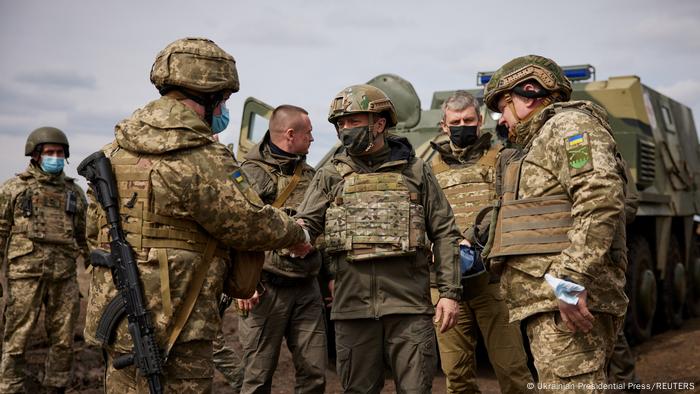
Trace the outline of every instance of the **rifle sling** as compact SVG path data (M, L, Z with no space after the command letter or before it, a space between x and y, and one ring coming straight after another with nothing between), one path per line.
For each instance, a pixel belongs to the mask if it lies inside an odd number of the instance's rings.
M184 300L175 317L173 327L164 349L165 360L167 360L169 354L178 337L189 318L207 275L210 265L217 247L217 241L211 237L207 243L202 259L202 263L199 270L195 272L190 288Z
M282 192L280 192L275 200L271 205L276 208L282 207L296 187L301 179L301 176L303 168L303 163L299 162L296 167L293 175L290 181L287 185Z
M163 305L163 314L166 318L172 316L172 305L169 278L169 268L168 263L167 250L163 248L159 248L157 251L157 259L159 263L160 279L161 284L160 286L162 303Z

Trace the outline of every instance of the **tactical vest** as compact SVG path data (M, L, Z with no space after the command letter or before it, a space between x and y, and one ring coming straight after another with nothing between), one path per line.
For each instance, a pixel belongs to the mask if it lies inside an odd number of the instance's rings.
M525 156L508 164L503 175L503 193L496 226L490 258L502 256L553 253L561 252L571 244L566 233L572 228L573 220L571 213L571 203L566 195L559 195L517 199L520 179L520 173Z
M342 191L330 205L326 212L325 231L326 251L330 254L346 252L348 261L360 261L379 258L406 256L414 255L419 248L429 248L425 228L424 208L420 203L417 193L410 192L401 173L389 172L360 174L355 172L347 165L338 162L336 168L344 180Z
M210 237L195 221L186 219L154 214L152 187L150 180L152 170L154 166L161 158L160 156L137 155L126 150L120 149L110 158L117 183L123 227L127 240L136 253L144 253L149 248L171 248L188 250L203 253ZM98 236L98 243L104 246L109 243L108 228L103 210L99 210L99 221L101 230Z
M488 150L476 163L468 164L449 165L438 155L433 159L432 167L439 184L452 208L457 225L462 232L475 225L474 220L479 211L485 207L493 205L497 200L497 196L495 188L495 165L502 146L498 145Z
M22 213L21 217L16 218L12 231L15 235L23 233L32 241L60 244L70 244L75 243L73 219L77 209L77 197L75 192L64 186L56 186L43 183L32 177L25 178L29 186L18 200Z

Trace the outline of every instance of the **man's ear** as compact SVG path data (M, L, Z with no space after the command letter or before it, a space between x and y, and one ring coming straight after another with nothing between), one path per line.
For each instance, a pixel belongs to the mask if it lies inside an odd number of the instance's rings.
M375 123L373 128L378 134L384 132L386 127L386 119L383 117L378 117Z
M290 142L293 140L294 136L294 129L292 128L287 128L284 133L285 139Z
M448 135L450 134L449 130L449 126L446 124L444 120L441 120L439 124L440 128L442 133Z

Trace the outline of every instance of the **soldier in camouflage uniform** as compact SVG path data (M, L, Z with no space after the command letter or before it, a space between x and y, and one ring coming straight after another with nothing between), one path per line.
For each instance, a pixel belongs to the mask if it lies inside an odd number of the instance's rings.
M75 259L80 255L86 258L88 251L85 232L86 199L82 189L63 173L63 165L69 154L68 140L61 130L51 127L42 127L29 134L25 148L25 156L31 156L30 166L26 170L4 183L0 189L0 261L7 261L6 275L7 279L6 304L4 314L5 322L0 370L0 393L25 392L24 384L25 350L43 305L45 313L44 324L49 338L50 346L43 383L52 392L62 392L71 381L73 354L73 333L79 310L79 294Z
M380 89L367 85L354 85L343 90L332 100L329 117L343 145L313 179L297 214L314 237L323 235L334 278L330 285L333 296L331 318L335 324L338 372L344 392L379 393L384 384L384 363L389 364L398 392L430 393L436 364L436 354L432 314L443 332L452 327L457 321L461 292L458 256L458 244L461 238L448 203L428 165L416 157L408 140L387 134L386 130L397 123L396 112L390 100ZM439 298L436 308L431 304L429 271L431 241Z
M506 263L502 281L512 321L523 321L526 327L535 364L544 391L563 392L597 392L597 388L585 384L606 383L606 365L621 326L628 300L624 292L626 257L624 209L624 168L603 109L589 101L569 101L572 88L559 66L551 60L540 56L531 55L513 59L498 70L486 86L484 100L489 109L502 114L499 123L508 127L509 139L523 150L503 164L502 195L490 256Z
M476 380L476 358L475 351L479 329L484 340L488 354L503 393L518 393L527 391L527 384L533 381L529 370L519 325L508 321L508 310L500 291L500 279L498 275L484 271L472 274L467 272L462 282L464 291L460 307L459 321L454 328L444 333L437 332L438 345L442 369L446 376L448 393L480 393ZM481 133L480 128L482 121L475 98L468 92L458 91L442 104L443 117L441 123L442 134L431 144L436 153L432 163L432 169L453 210L457 224L468 244L475 244L474 227L477 214L483 209L493 205L497 197L495 189L495 164L503 148L501 144L492 142L492 133ZM439 294L433 280L431 289L433 302L437 302Z
M234 59L209 39L185 38L173 42L159 53L151 70L151 80L162 95L115 126L115 140L102 149L111 160L121 201L122 225L137 260L140 277L158 341L165 350L172 344L161 378L165 392L211 392L213 375L212 344L221 325L218 303L230 263L228 248L244 250L270 250L301 244L308 238L302 228L281 211L269 206L256 205L248 184L229 151L211 137L225 128L229 116L224 104L231 93L238 91L239 85ZM119 325L113 343L102 343L97 336L97 324L107 305L116 294L109 269L94 266L88 303L85 336L87 343L104 346L108 357L105 381L107 393L146 392L149 386L133 365L117 371L111 361L133 349L125 318ZM91 204L87 234L98 247L109 248L103 210ZM192 310L185 305L186 295L194 291L196 296ZM197 272L204 272L204 281L196 285ZM303 254L303 248L296 247L295 252ZM183 323L179 332L173 329Z
M325 388L325 372L327 363L326 334L323 302L317 278L322 263L321 254L317 250L302 258L292 258L287 250L267 252L262 274L263 294L256 293L249 300L238 300L239 310L250 312L239 320L239 337L244 351L242 365L245 369L242 393L269 393L284 338L292 355L296 372L295 393L323 393ZM314 169L306 163L305 157L312 141L312 127L306 110L295 106L283 105L275 109L270 117L269 130L261 141L247 155L241 167L251 181L253 189L259 194L264 202L283 209L290 215L295 213L315 173Z

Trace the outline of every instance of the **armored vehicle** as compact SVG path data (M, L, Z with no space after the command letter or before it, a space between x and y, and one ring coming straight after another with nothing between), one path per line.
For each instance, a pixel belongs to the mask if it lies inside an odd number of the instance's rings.
M563 68L573 84L572 100L590 100L605 108L619 148L630 168L633 181L639 192L640 203L636 219L627 225L628 253L627 290L630 300L626 321L626 332L630 340L637 343L649 338L653 331L681 326L684 316L700 316L700 255L698 251L700 229L694 219L700 211L700 147L691 109L643 84L638 76L611 77L606 80L596 80L594 66L583 65ZM428 108L422 110L420 100L411 83L396 75L383 73L367 82L381 89L392 99L398 114L398 125L390 132L408 138L421 158L429 161L434 153L428 142L440 137L441 104L455 91L436 91ZM264 135L272 108L259 100L249 97L244 107L239 146L239 157ZM492 113L482 104L481 112L485 121L484 129L494 131L499 114ZM478 72L476 83L478 87L486 84L494 72ZM483 89L463 87L482 101ZM340 145L335 145L317 165L322 166Z

